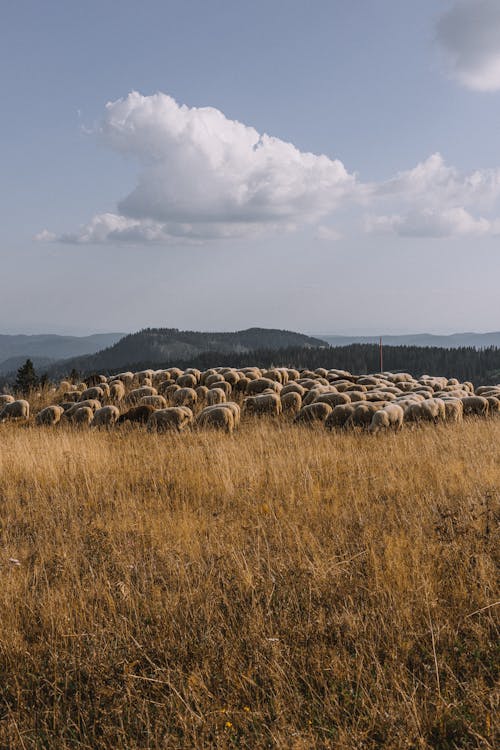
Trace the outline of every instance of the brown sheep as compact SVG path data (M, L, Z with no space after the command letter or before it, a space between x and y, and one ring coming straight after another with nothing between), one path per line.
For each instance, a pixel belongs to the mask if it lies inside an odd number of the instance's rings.
M152 406L147 404L143 404L138 406L133 407L119 417L117 421L118 424L122 424L127 422L145 424L153 413L155 412L155 408Z

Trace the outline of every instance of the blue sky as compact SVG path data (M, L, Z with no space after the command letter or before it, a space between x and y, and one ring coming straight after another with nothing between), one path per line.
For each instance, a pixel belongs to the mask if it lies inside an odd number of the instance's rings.
M0 182L4 208L0 234L1 267L0 332L84 332L137 329L149 325L228 330L257 325L323 333L385 333L500 329L497 283L499 234L500 4L492 0L421 0L417 3L388 0L253 1L207 0L72 3L50 0L43 3L18 1L2 5L0 59L2 98Z

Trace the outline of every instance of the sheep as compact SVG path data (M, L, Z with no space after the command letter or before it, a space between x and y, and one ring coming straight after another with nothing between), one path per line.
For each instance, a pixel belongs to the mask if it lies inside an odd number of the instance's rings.
M282 397L288 393L292 393L291 392L299 394L301 398L305 395L306 391L304 387L299 384L295 382L291 382L284 386L281 391L280 394Z
M364 402L355 405L353 408L353 412L349 418L348 418L346 426L359 427L369 427L371 423L373 416L380 408L378 404L374 402Z
M158 395L154 395L152 396L143 396L139 401L139 405L144 404L148 404L152 406L156 409L162 409L167 408L168 404L164 396Z
M194 408L197 402L197 393L193 388L189 387L183 387L173 393L171 398L171 402L173 406L186 406L192 409Z
M140 399L144 396L158 395L156 388L149 386L143 386L130 391L125 400L129 403L138 403Z
M109 389L109 398L115 401L122 401L125 396L125 387L124 383L120 380L115 380L110 384Z
M64 414L64 408L60 405L51 405L41 410L37 415L35 421L37 425L53 426L59 423L62 415Z
M28 401L20 399L5 403L0 411L0 421L11 420L20 420L24 419L28 421L30 412L30 406Z
M181 387L177 385L175 381L169 378L168 378L163 381L163 382L159 384L157 389L159 394L162 395L166 395L167 389L173 386L175 386L174 390L179 389Z
M326 419L325 422L325 428L331 430L338 427L342 428L347 426L355 410L354 406L350 404L341 404L334 407L332 411Z
M445 414L446 421L453 422L457 423L462 421L463 415L463 406L462 401L458 398L449 398L445 399L444 398Z
M126 412L120 415L117 421L118 424L122 424L127 422L134 423L145 424L153 413L156 411L154 407L148 404L141 404L141 405L133 407Z
M72 421L74 425L80 426L89 425L92 423L94 415L93 409L87 406L78 407L72 416Z
M404 416L404 412L402 408L396 404L388 404L388 405L374 413L369 428L370 433L375 433L382 429L394 428L396 431L400 430L403 424Z
M304 405L294 418L294 423L305 423L324 422L334 409L330 404L322 402L315 402L305 406Z
M220 404L226 401L226 394L222 389L218 388L214 388L212 389L208 389L208 393L206 395L206 403L209 405L213 405Z
M189 388L191 389L195 388L198 383L196 376L192 373L185 373L177 378L176 383L181 388Z
M295 414L301 409L302 405L302 397L298 392L290 391L281 396L281 401L283 413L284 412Z
M64 416L71 418L79 408L86 407L90 408L94 412L101 407L101 401L94 399L90 399L85 401L75 403L72 407L65 411Z
M262 393L266 389L270 388L278 393L281 391L281 384L268 378L262 378L262 377L255 380L250 381L247 385L245 393L248 395L256 395Z
M92 399L96 399L102 401L104 397L104 389L98 386L87 388L87 389L80 393L78 400L80 402Z
M109 427L115 424L120 416L120 411L115 405L108 405L95 410L92 426L95 427Z
M209 391L209 389L204 385L198 385L195 390L197 397L198 403L206 401L207 395Z
M14 402L14 400L15 400L13 396L9 394L0 394L0 407L5 404Z
M446 408L443 400L431 398L421 402L415 402L409 405L405 411L405 421L411 422L428 421L438 422L441 419L446 419Z
M234 414L230 409L226 408L228 404L221 404L223 405L207 407L200 412L196 420L197 427L208 427L225 430L228 434L232 434L235 424Z
M225 408L231 411L233 415L234 421L234 428L239 427L241 416L241 410L239 405L235 402L229 401L218 404L207 406L202 410L206 412L211 409L221 408Z
M461 399L463 405L464 415L469 415L486 416L489 411L489 404L487 399L482 396L470 396Z
M188 407L182 406L176 406L154 411L148 419L147 427L148 431L158 431L156 432L174 431L181 432L191 425L193 418L193 413Z
M232 391L232 387L230 383L229 383L224 380L219 380L208 385L209 390L213 389L218 388L224 391L226 398L231 395Z
M282 406L280 397L278 393L271 392L267 393L263 393L253 396L248 396L244 401L244 408L245 412L261 415L265 414L279 416L282 412Z
M488 402L489 406L488 413L491 415L500 413L500 401L498 397L493 395L485 396Z
M351 402L351 395L346 393L320 393L314 398L313 403L325 403L329 404L332 408L341 404L346 404ZM304 404L307 405L305 401L304 399Z

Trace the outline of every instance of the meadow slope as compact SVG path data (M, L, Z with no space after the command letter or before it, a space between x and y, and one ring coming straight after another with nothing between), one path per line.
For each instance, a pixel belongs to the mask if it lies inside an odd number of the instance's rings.
M265 420L251 420L233 438L219 433L149 434L142 428L99 432L0 425L0 746L7 748L285 748L307 750L314 748L494 748L499 675L498 580L500 469L500 420L469 420L457 426L430 426L377 436L334 433Z

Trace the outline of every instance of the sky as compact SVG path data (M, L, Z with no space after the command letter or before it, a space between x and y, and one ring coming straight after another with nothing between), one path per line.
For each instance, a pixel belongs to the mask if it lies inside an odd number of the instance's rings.
M149 325L201 330L233 330L254 326L284 328L318 334L385 334L500 330L500 202L500 3L496 0L293 0L105 0L70 3L65 0L15 0L0 9L0 79L2 90L0 129L0 192L3 210L0 225L0 333L86 333L138 330Z

